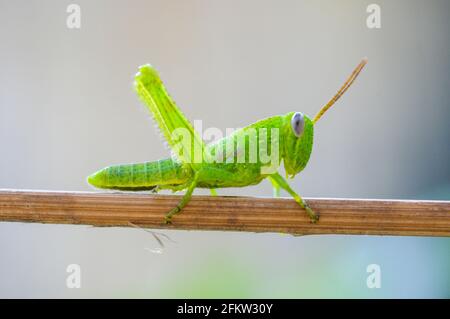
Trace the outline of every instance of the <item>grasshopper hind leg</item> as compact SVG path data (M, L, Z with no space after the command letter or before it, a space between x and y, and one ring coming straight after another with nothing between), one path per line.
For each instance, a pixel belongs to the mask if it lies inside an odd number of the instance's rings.
M190 183L185 194L183 196L179 203L165 215L165 222L166 224L170 224L174 215L177 214L188 204L197 185L198 177L198 172L194 177L194 178ZM185 188L184 184L183 187Z

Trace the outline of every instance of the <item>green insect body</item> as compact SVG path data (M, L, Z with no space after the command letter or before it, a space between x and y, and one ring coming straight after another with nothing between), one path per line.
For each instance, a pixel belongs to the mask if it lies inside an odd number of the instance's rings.
M117 165L107 167L89 176L87 181L96 188L130 191L158 190L167 189L174 191L187 190L179 204L167 213L165 220L171 222L172 217L181 210L189 201L195 188L209 188L214 194L216 188L241 187L258 184L265 178L269 178L273 185L275 194L279 194L280 189L286 190L308 214L312 222L317 222L318 216L277 171L282 162L288 177L293 177L305 168L309 160L313 145L314 125L318 120L337 100L353 82L366 63L366 58L357 67L335 96L323 107L313 120L299 112L293 112L264 119L244 128L235 131L230 135L206 146L202 139L168 94L157 72L149 65L142 66L135 78L135 89L141 99L149 109L172 150L176 149L174 157L151 162ZM186 135L174 134L180 131Z

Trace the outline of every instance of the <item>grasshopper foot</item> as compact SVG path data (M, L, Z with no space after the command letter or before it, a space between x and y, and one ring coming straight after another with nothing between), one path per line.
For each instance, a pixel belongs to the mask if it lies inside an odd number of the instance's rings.
M319 214L314 212L310 207L306 205L305 208L305 209L307 213L310 218L312 224L314 224L318 222L319 220Z
M172 209L166 214L164 218L165 224L172 224L172 218L173 216L181 211L181 208L177 206L178 207L176 207Z
M172 224L172 218L171 216L167 216L167 214L164 218L164 223L168 225Z

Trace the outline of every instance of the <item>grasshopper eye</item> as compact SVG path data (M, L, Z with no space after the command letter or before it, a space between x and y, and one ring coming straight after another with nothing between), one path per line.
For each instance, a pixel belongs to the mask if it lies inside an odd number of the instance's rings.
M292 117L291 121L291 125L293 132L295 136L300 137L303 132L304 128L304 117L302 113L298 112L296 112Z

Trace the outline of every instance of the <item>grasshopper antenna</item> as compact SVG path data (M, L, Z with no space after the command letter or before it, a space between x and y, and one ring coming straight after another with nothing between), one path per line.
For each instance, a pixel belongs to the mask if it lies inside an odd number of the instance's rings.
M358 65L353 71L352 74L348 77L346 81L336 94L332 97L326 105L322 107L313 120L314 125L322 116L346 91L352 84L355 80L368 61L368 59L367 58L363 58L361 62Z

